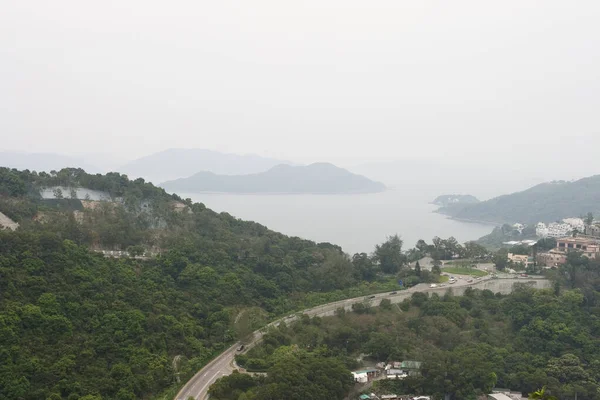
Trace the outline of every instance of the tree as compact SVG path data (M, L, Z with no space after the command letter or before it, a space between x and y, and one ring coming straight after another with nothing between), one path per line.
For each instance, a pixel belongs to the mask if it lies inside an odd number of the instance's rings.
M465 251L465 257L473 259L482 259L488 257L489 251L485 247L473 241L465 243L464 247Z
M529 394L528 399L543 400L558 400L556 397L551 395L546 392L546 388L544 385L544 387L536 391Z
M572 354L565 354L559 358L554 358L549 361L546 369L547 375L555 378L563 385L582 383L592 380L589 374L581 363L578 357Z
M373 332L369 337L369 339L365 345L364 350L375 358L380 361L386 361L393 350L395 346L394 340L391 335L379 332Z
M429 249L430 246L423 240L421 239L419 239L415 247L423 254L425 255Z
M61 188L58 187L53 190L53 194L56 199L63 199L63 193L61 189Z
M355 283L357 274L355 269L355 265L349 260L347 255L336 251L328 250L324 252L325 257L324 262L310 269L310 270L314 277L316 285L322 290L328 290L341 289L350 286Z
M594 216L592 212L588 212L586 217L584 221L586 226L590 226L592 225L594 220Z
M145 249L144 246L138 245L134 245L136 246L129 246L127 249L127 251L132 257L141 256L145 253Z
M536 246L538 250L546 251L551 250L555 248L557 243L555 238L543 238L539 240L538 241L535 246Z
M377 245L375 251L375 258L379 263L382 272L390 274L396 273L406 262L406 258L402 253L402 247L403 243L398 235L394 235L387 238L387 241L380 245Z
M415 274L417 277L421 277L421 268L419 262L417 261L415 265Z
M380 306L380 308L387 310L391 310L392 306L391 300L389 299L382 299L379 306Z
M371 281L375 279L377 271L372 259L365 253L355 253L352 258L352 263L354 266L358 275L359 280Z
M505 269L509 262L507 252L505 249L502 249L497 252L496 252L492 258L492 262L493 262L497 270L503 271Z
M436 259L433 263L433 266L431 272L436 275L441 275L441 265L442 265L441 261L437 260Z

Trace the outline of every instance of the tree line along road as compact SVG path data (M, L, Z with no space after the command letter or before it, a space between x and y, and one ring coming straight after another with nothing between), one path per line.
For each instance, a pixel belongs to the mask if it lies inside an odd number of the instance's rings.
M488 277L469 283L466 276L461 276L455 284L432 288L427 284L420 284L408 289L400 291L395 294L383 293L338 301L307 309L272 322L265 327L276 325L282 322L291 323L297 318L296 314L305 314L309 316L323 316L334 315L335 311L340 308L351 310L353 304L366 303L372 306L377 306L382 299L387 298L393 303L399 303L408 298L415 292L434 293L443 293L452 288L454 295L462 295L468 286L482 290L488 289L495 293L508 294L512 292L516 283L525 283L537 289L551 288L551 282L542 277L495 279ZM210 362L191 378L178 393L174 400L187 400L191 398L198 400L207 400L209 387L218 379L232 373L234 369L233 362L239 342L226 350ZM254 332L252 337L246 346L245 351L247 351L261 341L263 328Z

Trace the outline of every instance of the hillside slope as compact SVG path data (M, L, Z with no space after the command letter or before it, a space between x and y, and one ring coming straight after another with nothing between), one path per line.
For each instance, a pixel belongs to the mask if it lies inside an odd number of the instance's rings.
M256 173L265 171L276 165L289 163L285 161L253 155L243 155L222 153L204 149L169 149L164 151L149 155L130 162L120 167L119 171L133 178L141 177L154 182L159 182L187 177L199 171L208 171L216 174L231 175Z
M257 308L263 316L281 315L313 303L315 297L340 296L343 290L356 290L361 272L337 246L285 236L256 223L239 220L226 213L215 213L199 203L183 200L139 179L132 181L120 174L90 175L79 169L66 169L50 174L0 168L0 211L19 223L17 231L0 230L0 374L0 399L149 399L176 385L178 377L184 382L217 353L262 324L265 317L233 324L242 309ZM94 201L64 197L58 192L55 199L41 199L40 190L50 187L80 188L105 192L110 200ZM107 257L97 250L128 250L130 255L146 253L147 257Z
M533 224L539 222L552 222L563 218L580 216L592 212L596 214L600 213L600 174L571 182L560 181L540 184L524 191L498 197L475 204L441 207L438 211L456 218L470 220L484 221L496 223L519 223Z
M382 183L372 181L365 177L354 174L346 170L327 163L317 163L307 166L300 166L278 165L265 172L254 174L229 176L216 174L208 172L200 172L188 178L165 182L160 185L168 191L189 192L219 192L242 193L323 193L331 194L380 192L386 188Z

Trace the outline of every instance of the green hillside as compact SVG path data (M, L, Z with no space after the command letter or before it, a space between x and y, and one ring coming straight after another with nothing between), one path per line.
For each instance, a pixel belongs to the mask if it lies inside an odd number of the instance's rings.
M600 212L600 175L590 177L571 182L553 182L541 184L524 191L494 198L480 203L439 208L439 212L449 215L455 218L468 220L483 221L495 223L518 223L533 224L539 222L551 222L565 218L585 215L589 212L596 214Z
M349 289L356 296L373 289L377 283L361 283L365 279L375 280L373 273L366 278L358 262L353 263L337 246L284 236L256 223L239 220L225 213L218 214L197 203L181 199L139 179L132 181L117 173L90 175L79 169L66 169L48 174L0 168L0 211L21 223L17 231L0 231L0 399L120 399L151 398L187 379L217 353L271 317L320 302L347 296ZM93 202L70 197L76 187L104 191L113 200ZM263 317L240 325L234 322L239 312L250 307L261 309ZM40 188L66 187L74 189L45 200L40 197ZM136 257L105 258L99 250L123 250Z

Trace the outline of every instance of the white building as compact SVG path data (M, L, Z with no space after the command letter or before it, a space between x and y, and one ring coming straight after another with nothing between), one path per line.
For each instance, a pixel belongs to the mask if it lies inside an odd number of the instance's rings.
M368 381L368 376L366 372L352 372L353 376L355 382L360 383L367 383Z
M548 237L548 229L545 223L539 222L536 226L536 235L539 237L543 238Z
M571 226L573 229L577 229L580 232L584 232L585 228L585 222L580 218L566 218L561 221Z
M554 222L547 225L541 222L536 225L536 236L544 238L549 237L556 238L568 236L575 230L581 232L585 232L585 225L584 221L580 218L564 218L561 223Z

